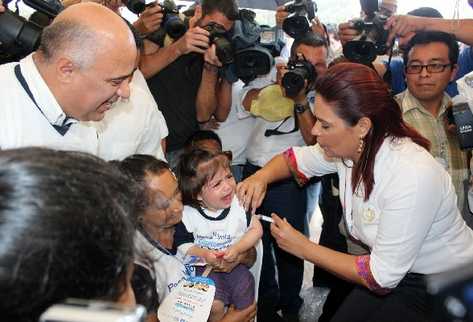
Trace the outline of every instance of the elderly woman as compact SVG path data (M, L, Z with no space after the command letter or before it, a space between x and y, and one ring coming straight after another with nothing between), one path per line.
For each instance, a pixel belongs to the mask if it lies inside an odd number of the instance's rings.
M7 322L37 322L42 312L52 305L70 298L107 300L130 304L135 303L130 281L133 258L133 226L128 218L135 212L136 189L125 177L102 160L88 154L56 151L37 148L0 151L0 304L1 320Z
M156 321L156 312L159 305L187 274L192 275L194 269L184 264L185 253L180 247L181 241L175 240L176 227L181 223L183 207L181 196L177 181L168 164L151 156L135 154L116 164L122 171L134 179L144 191L145 199L142 204L142 209L137 215L138 224L135 238L136 260L135 271L133 277L133 288L136 294L137 302L146 306L149 313L148 321ZM245 322L252 320L255 314L256 307L254 304L243 310L237 310L231 307L220 322L230 322L234 321ZM255 262L249 255L242 255L233 263L224 263L216 269L229 271L240 262L250 266Z
M337 173L340 180L340 198L344 212L344 218L350 235L368 246L371 254L364 256L354 256L337 252L311 242L277 215L273 215L272 234L281 248L301 258L309 261L336 275L359 285L342 304L332 321L423 321L429 318L430 308L424 281L425 276L447 271L467 263L473 259L473 233L465 224L456 206L456 196L449 176L428 152L429 142L403 121L400 109L390 94L388 89L373 69L357 64L340 64L331 68L317 83L316 113L317 121L311 132L317 137L317 145L291 149L273 159L263 168L240 184L238 191L241 202L248 208L256 209L263 198L268 184L293 175L301 184L313 176L320 176L330 173Z

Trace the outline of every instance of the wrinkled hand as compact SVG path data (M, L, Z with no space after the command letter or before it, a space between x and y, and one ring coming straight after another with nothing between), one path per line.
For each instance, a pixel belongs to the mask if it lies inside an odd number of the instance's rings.
M281 219L280 217L273 213L272 217L274 221L271 225L271 234L275 239L279 247L285 251L294 255L299 258L304 259L304 253L307 245L311 243L304 235L295 229L289 224L285 218Z
M338 29L338 35L341 43L344 45L349 41L352 41L355 37L359 35L359 31L353 27L353 23L351 22L347 22L339 24Z
M394 15L396 16L391 16L388 20L385 25L385 30L390 30L389 35L387 40L387 44L390 45L394 38L398 36L404 36L410 32L415 32L423 29L423 24L424 18L420 17L413 16L407 15Z
M232 305L229 307L224 317L221 321L222 322L253 322L256 315L256 303L251 304L249 307L242 310L238 310Z
M135 25L135 26L141 33L146 34L152 33L160 28L163 18L162 8L158 4L151 6L147 7L140 15Z
M282 27L284 20L288 17L289 13L289 12L286 11L284 6L278 6L276 10L276 24L278 27Z
M234 263L232 262L236 262L240 253L236 247L232 246L231 246L225 250L224 253L223 259L227 262Z
M240 203L244 208L247 212L250 208L253 215L256 214L256 210L261 204L263 200L266 193L268 183L256 173L255 173L237 185L237 195Z

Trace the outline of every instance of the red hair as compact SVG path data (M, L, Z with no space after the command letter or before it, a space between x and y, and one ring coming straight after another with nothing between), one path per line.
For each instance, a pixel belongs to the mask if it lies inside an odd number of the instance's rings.
M374 166L376 154L386 138L390 137L394 139L401 138L409 138L415 143L429 150L430 146L430 141L423 137L413 128L404 122L401 109L391 94L387 86L373 69L360 64L350 63L340 63L329 68L327 72L318 78L315 88L318 94L334 108L334 112L349 126L355 126L362 117L371 119L372 127L364 139L365 145L358 162L354 166L352 180L352 188L354 192L360 183L364 185L365 200L368 200L374 186Z

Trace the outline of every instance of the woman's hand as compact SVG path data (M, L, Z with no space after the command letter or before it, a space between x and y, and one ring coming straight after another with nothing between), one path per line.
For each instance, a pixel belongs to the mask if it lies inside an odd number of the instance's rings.
M280 217L273 213L271 218L275 221L271 225L271 234L275 239L279 247L285 251L290 253L302 259L305 259L305 254L306 248L310 245L311 241L301 233L295 229L289 224L285 218L281 219Z
M238 310L232 305L230 306L222 320L220 322L253 322L256 315L256 303L251 304L249 307L242 310Z
M256 210L261 204L263 200L266 193L267 187L267 183L257 172L243 181L238 184L237 189L237 195L241 205L243 206L246 211L249 211L251 208L252 214L256 214Z

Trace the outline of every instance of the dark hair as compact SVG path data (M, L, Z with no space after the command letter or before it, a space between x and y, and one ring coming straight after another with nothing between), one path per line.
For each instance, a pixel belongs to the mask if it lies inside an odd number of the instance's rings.
M407 13L407 15L422 17L435 18L443 18L443 17L439 11L437 9L429 7L421 7L416 9L415 9Z
M205 15L211 14L216 11L221 12L228 20L234 21L239 18L239 11L237 2L234 0L202 0L201 7L202 5L202 16L207 16Z
M25 148L0 152L0 309L3 321L37 322L41 313L51 305L69 298L117 300L123 293L127 284L127 274L133 259L133 228L128 217L135 210L135 186L129 183L126 177L102 160L86 153L56 151L39 148Z
M121 161L109 161L114 163L118 169L137 183L144 193L141 196L137 197L137 202L140 206L138 211L134 215L135 222L137 222L140 216L151 206L156 206L159 208L166 208L166 204L167 200L158 192L153 194L148 188L147 176L152 175L159 175L166 171L171 171L169 165L164 161L158 159L150 155L140 154L134 154Z
M296 39L295 39L291 47L290 53L291 57L292 58L296 58L297 50L300 45L306 45L312 47L323 47L327 48L327 42L319 35L313 32L309 32L300 38Z
M435 42L439 42L444 44L448 47L449 51L449 59L451 64L457 64L459 53L459 46L454 35L448 33L437 31L419 31L411 38L406 47L403 55L404 65L407 66L409 58L409 54L413 47L417 45L425 45L430 44Z
M200 130L196 132L186 141L185 147L189 149L193 149L192 148L197 146L199 141L209 140L213 140L219 143L220 149L222 149L222 142L220 138L217 133L214 132L209 130Z
M406 124L403 119L401 109L390 93L389 89L374 69L360 64L348 63L340 63L328 69L327 73L320 76L316 83L315 89L319 95L333 107L335 113L349 126L354 126L363 117L369 118L373 126L365 138L365 148L361 153L359 161L354 166L352 180L353 192L362 183L364 187L364 197L367 201L374 186L374 166L376 155L384 140L389 137L394 139L407 137L424 148L429 149L430 142L419 134L416 130Z
M205 150L195 149L183 154L177 167L177 173L179 186L182 196L183 204L195 207L201 206L201 204L198 200L198 196L207 182L213 178L222 167L230 169L230 161L224 153L216 153Z

